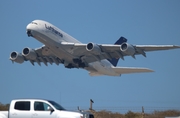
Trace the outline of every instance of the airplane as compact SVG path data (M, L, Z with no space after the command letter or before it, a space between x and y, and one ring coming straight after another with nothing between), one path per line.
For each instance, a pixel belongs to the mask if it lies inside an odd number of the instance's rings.
M79 68L84 69L88 71L90 76L98 76L102 75L115 76L121 76L121 74L139 73L144 72L153 72L153 70L147 68L133 67L117 67L118 60L120 59L124 60L124 56L131 56L135 59L135 55L142 55L146 58L146 54L145 52L161 50L164 50L180 48L180 46L176 45L134 45L127 43L127 39L121 36L114 44L98 44L90 42L91 43L84 44L50 23L42 20L35 20L27 25L26 30L28 37L32 37L36 39L44 45L40 48L34 49L27 47L23 49L22 53L17 53L19 52L13 51L10 55L10 61L22 64L25 61L29 61L33 66L35 62L41 66L41 63L43 63L47 66L49 62L51 65L54 63L58 65L63 63L65 67L70 69L73 68Z

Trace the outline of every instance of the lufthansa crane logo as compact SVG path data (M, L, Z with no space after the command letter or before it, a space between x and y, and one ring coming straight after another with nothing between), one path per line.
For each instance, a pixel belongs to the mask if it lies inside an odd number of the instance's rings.
M63 34L61 33L57 30L51 26L47 26L45 23L45 28L51 31L55 34L61 36L59 37L63 37Z

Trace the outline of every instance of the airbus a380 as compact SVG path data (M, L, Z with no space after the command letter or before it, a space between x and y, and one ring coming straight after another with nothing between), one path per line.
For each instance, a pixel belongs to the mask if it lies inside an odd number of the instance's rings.
M36 61L40 66L42 62L46 65L48 63L52 64L54 63L58 65L61 63L67 68L80 68L88 70L91 76L104 75L115 76L119 76L122 74L136 73L145 72L151 72L153 71L147 68L131 67L116 67L118 62L120 58L124 60L124 56L131 56L135 59L135 56L140 54L146 57L146 51L166 50L171 49L180 48L180 46L172 45L132 45L127 42L127 38L121 37L113 44L98 44L92 43L84 44L74 38L66 33L55 26L45 21L41 20L35 20L28 24L26 28L28 36L36 39L45 45L41 47L36 49L32 49L27 47L23 49L22 54L15 51L10 54L10 58L13 62L22 63L25 61L30 61L33 66Z

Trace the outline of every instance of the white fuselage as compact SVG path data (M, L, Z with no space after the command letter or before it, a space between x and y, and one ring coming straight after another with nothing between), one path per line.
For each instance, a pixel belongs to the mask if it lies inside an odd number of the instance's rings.
M69 52L70 49L64 48L62 44L60 43L64 42L73 43L80 43L78 44L82 43L80 42L71 36L61 30L53 25L45 21L40 20L36 20L27 25L27 31L30 30L32 31L33 37L42 43L49 48L54 55L61 59L65 60L65 63L69 63L73 62L72 59L77 58L75 54ZM114 72L112 68L114 67L108 60L104 59L105 60L101 60L94 62L88 63L88 66L91 68L95 69L97 71L90 72L90 74L94 75L104 75L119 76L119 74L115 72ZM89 71L90 71L87 66L85 69Z

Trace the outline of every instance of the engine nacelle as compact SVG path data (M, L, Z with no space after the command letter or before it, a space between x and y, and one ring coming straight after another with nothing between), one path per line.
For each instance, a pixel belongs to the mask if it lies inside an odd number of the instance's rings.
M135 48L131 45L127 43L122 43L124 44L121 44L120 50L124 53L128 55L129 55L133 56L135 53Z
M24 56L28 59L35 60L37 56L36 52L33 50L29 48L24 48L22 53L23 55Z
M86 50L92 53L92 54L99 55L100 55L102 51L101 51L100 47L96 44L92 43L88 43L86 47Z
M10 60L14 61L21 64L22 63L24 62L24 58L21 53L16 52L12 52L10 55Z

